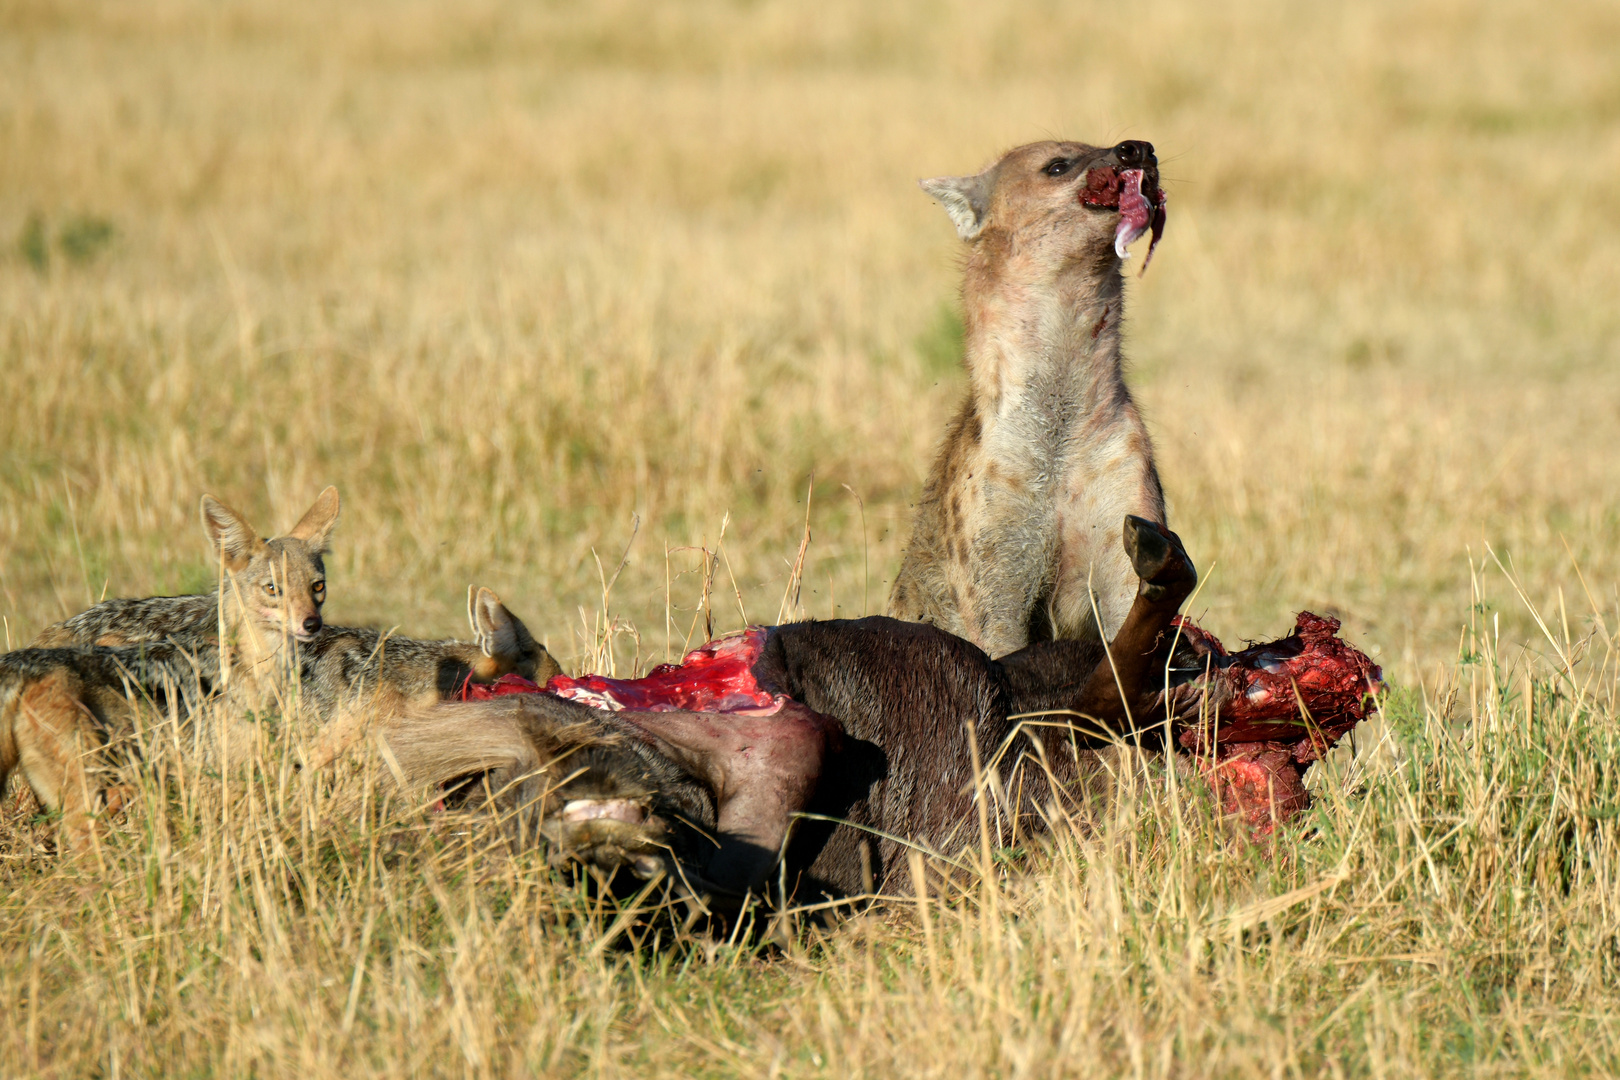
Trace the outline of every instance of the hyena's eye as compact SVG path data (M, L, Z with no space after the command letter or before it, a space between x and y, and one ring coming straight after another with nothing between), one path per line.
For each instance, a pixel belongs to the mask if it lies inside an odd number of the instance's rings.
M1055 177L1064 175L1070 170L1071 164L1067 159L1061 158L1055 158L1042 169L1044 174Z
M324 602L326 587L324 581L317 581L311 587L313 597L317 603Z
M279 595L279 588L273 583L267 583L264 587L267 594L268 595L273 597Z

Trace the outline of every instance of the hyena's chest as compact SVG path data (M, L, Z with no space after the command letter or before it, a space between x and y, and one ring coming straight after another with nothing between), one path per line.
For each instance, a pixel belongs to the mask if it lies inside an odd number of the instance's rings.
M1055 604L1053 619L1065 628L1088 617L1090 602L1080 594L1102 594L1104 623L1116 623L1115 600L1130 593L1128 567L1118 535L1126 513L1163 520L1162 504L1156 493L1145 434L1132 424L1075 424L1055 432L1052 427L1030 423L1027 415L988 429L972 455L964 456L962 534L967 555L962 570L975 579L992 567L994 578L1017 577L1019 596L1051 593Z
M969 531L1009 529L1050 535L1055 546L1077 517L1092 517L1098 502L1113 502L1106 492L1114 486L1109 469L1118 455L1107 445L1089 444L1084 425L1060 424L1037 412L1014 413L985 428L981 440L962 455L958 487L966 496L963 518Z

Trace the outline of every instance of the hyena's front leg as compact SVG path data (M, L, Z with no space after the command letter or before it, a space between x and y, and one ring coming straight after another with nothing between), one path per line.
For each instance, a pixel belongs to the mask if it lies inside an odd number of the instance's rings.
M1046 511L1033 500L1020 498L1008 492L991 489L985 493L984 516L989 520L976 530L966 548L966 573L953 580L964 629L960 633L994 659L1005 656L1036 640L1050 640L1055 636L1045 606L1053 585L1052 567L1056 559L1056 546Z

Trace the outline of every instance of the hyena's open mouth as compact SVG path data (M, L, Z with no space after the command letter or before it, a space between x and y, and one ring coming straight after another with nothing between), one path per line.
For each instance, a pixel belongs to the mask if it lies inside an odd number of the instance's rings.
M1150 245L1142 266L1144 273L1163 232L1166 218L1165 193L1159 186L1158 166L1150 158L1143 168L1116 168L1112 166L1100 166L1089 171L1079 199L1085 205L1119 210L1120 217L1115 236L1115 251L1122 260L1129 257L1129 246L1151 229Z

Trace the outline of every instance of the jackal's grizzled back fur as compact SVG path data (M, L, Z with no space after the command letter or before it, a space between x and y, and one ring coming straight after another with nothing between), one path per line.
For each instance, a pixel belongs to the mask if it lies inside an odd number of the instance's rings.
M113 646L166 642L194 648L213 645L218 633L218 599L216 594L206 594L105 600L64 621L45 628L32 643L35 648L51 648L88 645Z
M44 807L63 812L64 840L73 845L83 840L98 793L106 786L97 775L107 760L104 747L129 735L136 704L144 700L187 719L221 687L221 649L206 632L199 616L187 615L174 622L169 640L114 647L87 645L26 649L0 656L0 791L13 771L19 769ZM298 700L324 726L308 764L318 768L349 748L376 717L396 715L455 695L468 680L486 681L510 672L543 681L561 669L489 589L473 590L471 613L480 644L390 637L376 630L323 627L308 643L296 644L298 692L282 701ZM156 610L159 617L133 631L157 634L181 606L121 600L113 610L128 614ZM226 713L241 720L243 701L227 702ZM174 639L204 640L200 648L186 649ZM184 617L198 620L188 630Z
M298 643L298 672L307 703L313 704L321 718L327 718L342 700L386 691L414 701L454 696L468 680L486 682L510 673L542 683L562 672L559 664L492 590L475 587L469 590L469 618L475 641L412 639L372 629L325 625L310 641ZM217 672L218 601L213 595L108 600L42 632L34 647L125 646L146 643L170 645L193 652Z
M560 666L489 588L470 587L468 615L475 642L416 640L382 634L373 629L324 626L320 612L327 594L323 559L340 507L337 489L328 486L295 527L284 536L261 540L242 516L210 496L203 496L201 520L225 571L220 594L108 600L44 630L33 643L40 647L165 643L196 652L216 650L222 625L238 651L251 657L273 651L289 637L298 642L298 675L324 718L343 697L383 689L412 700L449 695L468 679L487 681L511 672L541 682L561 672Z
M339 511L338 493L329 486L288 535L262 540L241 515L208 495L202 499L202 522L224 571L220 594L109 600L43 631L32 649L8 655L0 667L0 785L18 765L44 805L63 809L75 834L83 832L94 790L85 766L100 761L95 752L141 697L168 703L176 685L192 687L175 702L188 717L200 700L229 685L232 714L261 703L270 678L286 677L297 689L291 697L277 690L279 701L300 700L320 722L344 720L323 733L317 756L326 761L352 743L370 719L455 696L467 680L488 681L509 673L544 682L562 669L490 589L469 589L469 616L475 642L413 640L372 630L325 626L319 613L326 596L323 556Z
M326 627L312 642L299 645L300 672L303 694L327 718L344 699L359 700L382 693L419 705L455 697L468 681L487 682L510 673L541 683L562 672L560 666L491 589L469 589L469 617L476 641L471 643L453 639L425 640L396 636L371 628Z

